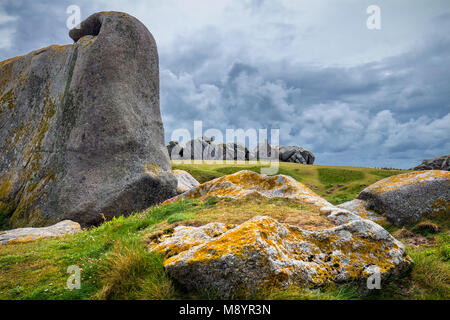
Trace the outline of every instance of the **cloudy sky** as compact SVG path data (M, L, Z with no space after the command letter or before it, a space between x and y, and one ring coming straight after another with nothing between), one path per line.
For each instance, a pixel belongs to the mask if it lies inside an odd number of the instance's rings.
M419 164L422 159L450 153L450 0L347 0L343 1L309 0L158 0L148 1L90 0L82 1L40 0L0 0L0 60L25 53L54 43L71 44L66 25L68 5L79 5L82 19L97 11L115 10L129 13L141 20L153 34L157 42L160 56L161 109L168 142L175 128L193 129L193 120L203 120L203 129L216 128L225 132L225 128L280 128L280 144L298 145L311 150L316 156L316 164L408 168ZM369 30L365 24L369 16L366 12L369 5L378 5L381 10L381 30Z

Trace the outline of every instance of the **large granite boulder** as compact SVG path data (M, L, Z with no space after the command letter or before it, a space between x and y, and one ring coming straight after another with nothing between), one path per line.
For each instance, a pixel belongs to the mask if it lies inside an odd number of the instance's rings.
M18 243L24 243L33 241L38 239L58 237L70 234L74 234L81 231L80 225L77 223L69 220L65 220L53 225L48 227L34 228L21 228L0 232L0 245Z
M290 177L281 175L272 177L260 175L250 171L241 171L200 185L169 202L184 198L202 198L211 196L226 197L233 199L239 199L255 193L265 197L284 197L297 199L317 208L331 226L326 224L313 230L281 223L271 217L257 216L239 225L232 225L220 223L210 223L199 227L179 226L169 233L160 235L149 244L150 250L158 252L165 256L164 266L170 275L189 290L196 290L216 293L221 298L248 297L264 287L285 287L293 285L314 287L350 281L362 282L365 286L369 277L378 276L384 281L392 275L408 270L411 260L406 254L404 246L378 224L348 211L334 206L302 184Z
M159 106L159 84L158 55L155 41L145 26L135 18L121 12L105 12L94 14L81 23L81 28L69 31L75 43L71 45L47 47L0 63L0 213L9 215L12 226L42 226L69 219L85 225L98 224L105 218L137 211L176 195L177 182L171 171L170 161L164 143L164 135Z
M419 171L392 176L379 181L363 190L357 197L358 205L354 202L343 204L343 208L364 216L368 212L375 212L384 216L387 221L398 226L402 226L410 223L414 223L427 216L432 215L446 215L450 217L450 171L430 170L428 171Z
M450 155L446 155L446 156L437 157L432 159L427 159L423 160L421 164L413 169L414 170L443 170L450 171Z

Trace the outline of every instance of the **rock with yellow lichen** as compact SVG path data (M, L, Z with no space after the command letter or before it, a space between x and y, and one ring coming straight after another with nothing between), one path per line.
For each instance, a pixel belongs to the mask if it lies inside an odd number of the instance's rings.
M176 195L176 180L171 171L170 161L164 143L164 134L159 105L159 75L156 43L147 28L135 18L120 12L104 12L93 15L81 23L80 28L70 31L70 35L75 43L71 45L47 47L22 56L0 62L0 214L8 216L13 227L34 226L46 226L68 218L84 225L98 224L107 218L144 209Z
M202 227L177 227L173 232L163 236L150 245L151 250L164 254L166 258L164 264L168 273L189 290L214 292L222 298L248 297L262 289L270 287L286 287L291 286L314 287L350 281L364 281L377 271L382 280L406 270L412 262L405 253L404 246L379 225L366 219L356 218L349 222L336 223L336 227L315 231L310 231L278 222L272 218L265 216L258 216L236 227L228 226L218 223L212 223Z
M69 220L65 220L58 223L54 225L48 227L36 228L22 228L5 231L0 233L0 245L10 244L15 243L23 243L32 241L43 238L49 238L62 236L68 234L73 234L79 232L81 229L79 224L75 222Z
M206 182L195 187L184 193L173 198L167 201L172 202L182 198L191 199L211 196L237 198L242 198L252 193L257 193L268 198L277 197L282 197L298 199L314 204L320 207L333 207L331 204L308 188L308 187L289 176L283 175L272 176L262 175L248 170L244 170L236 173L220 177L216 179Z
M172 170L173 173L177 179L177 193L180 194L184 193L195 187L199 185L199 183L192 175L187 172L183 170Z
M439 170L430 170L428 171L418 171L392 176L379 181L363 190L357 197L363 210L372 210L384 216L388 222L398 226L402 226L407 224L416 222L426 216L448 216L450 219L450 172ZM343 206L349 210L351 209L347 206Z
M334 206L294 179L285 175L273 176L260 175L251 171L241 171L202 184L171 200L199 198L214 196L238 199L255 193L267 197L284 197L298 199L316 206L321 215L332 224L317 230L307 230L301 227L281 223L268 216L257 216L237 226L225 225L221 223L213 223L200 227L192 227L180 226L152 241L149 249L163 254L166 258L164 264L169 274L189 290L214 291L222 298L247 297L268 286L286 287L293 285L312 287L348 281L363 281L372 275L376 269L384 279L408 269L412 261L406 255L404 246L379 225L361 216L344 209Z

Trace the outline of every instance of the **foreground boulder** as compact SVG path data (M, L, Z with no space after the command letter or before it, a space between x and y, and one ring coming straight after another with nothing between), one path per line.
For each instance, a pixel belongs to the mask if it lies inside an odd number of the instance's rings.
M72 30L69 34L76 43L72 45L47 47L0 63L0 212L8 215L13 226L42 226L68 219L87 225L96 224L110 217L144 209L154 204L176 195L177 182L171 171L170 161L164 143L164 135L159 106L159 78L157 49L153 37L143 24L125 13L105 12L92 15L81 24L81 28Z
M0 245L15 243L23 243L32 241L43 238L49 238L61 236L68 234L73 234L79 232L81 229L79 224L75 222L69 220L65 220L54 225L48 227L36 228L22 228L5 231L0 233Z
M271 217L258 216L234 228L220 223L214 223L199 227L176 227L172 234L164 236L150 246L151 250L164 254L167 258L164 263L165 267L169 274L189 290L213 291L223 298L246 297L267 286L285 287L293 285L315 287L333 283L340 283L348 281L363 281L378 271L382 279L405 270L412 263L405 253L404 246L376 223L362 219L343 224L334 228L311 232L297 227L279 223Z
M177 188L177 194L181 194L188 191L194 187L198 186L200 184L199 183L192 175L187 172L183 170L173 170L173 174L174 174L176 178L178 183Z
M365 285L366 279L376 273L383 279L406 270L412 262L405 252L404 246L379 225L374 222L332 205L305 186L290 177L281 175L273 177L263 176L250 171L242 171L235 174L219 178L196 187L171 201L183 198L201 198L211 196L242 198L254 193L268 197L285 197L299 199L318 207L323 215L333 226L315 230L307 230L299 227L281 223L270 217L264 216L257 216L237 226L220 223L211 223L198 227L179 226L167 234L160 236L150 244L150 250L163 254L166 258L164 264L168 273L189 290L214 292L221 298L247 297L266 287L287 287L293 285L312 287L349 281L361 282Z
M407 224L416 222L425 217L431 215L450 215L450 172L446 171L431 170L429 171L421 171L402 174L389 177L379 181L363 190L357 197L360 201L360 206L352 210L349 203L343 205L343 208L360 213L364 211L371 210L384 216L388 222L398 226L402 226Z
M450 171L450 155L446 155L446 156L437 157L432 159L426 159L418 166L412 169L415 170L443 170Z

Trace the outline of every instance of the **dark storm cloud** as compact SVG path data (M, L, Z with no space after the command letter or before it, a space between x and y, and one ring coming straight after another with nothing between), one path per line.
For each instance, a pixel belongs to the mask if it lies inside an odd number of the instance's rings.
M450 152L450 83L447 78L450 73L450 36L444 32L436 32L419 41L405 53L378 61L349 67L315 67L282 61L267 68L266 61L247 63L239 59L229 59L225 70L210 69L207 77L203 69L200 76L194 71L178 76L171 72L171 65L164 65L165 72L172 75L161 79L165 98L170 96L170 102L162 98L163 114L171 120L171 114L181 105L190 110L165 127L169 139L172 130L181 126L191 129L193 120L205 120L205 125L221 129L239 127L246 129L253 128L280 127L281 144L296 144L308 147L317 154L319 163L337 164L341 163L386 166L411 167L425 157L431 157ZM209 105L200 107L193 101L194 96L199 101L209 101ZM203 78L209 78L210 90L205 90ZM186 91L180 91L177 86L187 82L191 85L184 87ZM211 48L216 52L221 52L221 42L216 42L218 48ZM181 56L175 65L183 65L183 57ZM201 64L209 65L208 59Z
M148 1L123 2L114 0L81 1L31 1L8 0L0 2L0 59L4 59L55 43L71 43L66 26L66 8L73 3L81 6L83 19L97 10L121 10L137 16L151 30L157 41L160 56L161 108L167 141L177 128L193 130L193 120L202 120L204 129L218 128L224 133L226 128L280 128L280 143L308 147L315 155L319 164L409 167L417 164L424 158L450 153L450 34L450 9L447 1L436 0L427 5L419 1L400 1L394 5L389 1L379 0L384 20L382 31L372 32L365 28L365 9L370 1L347 2L337 5L322 0L313 2L250 1L230 1L228 6L218 2Z

